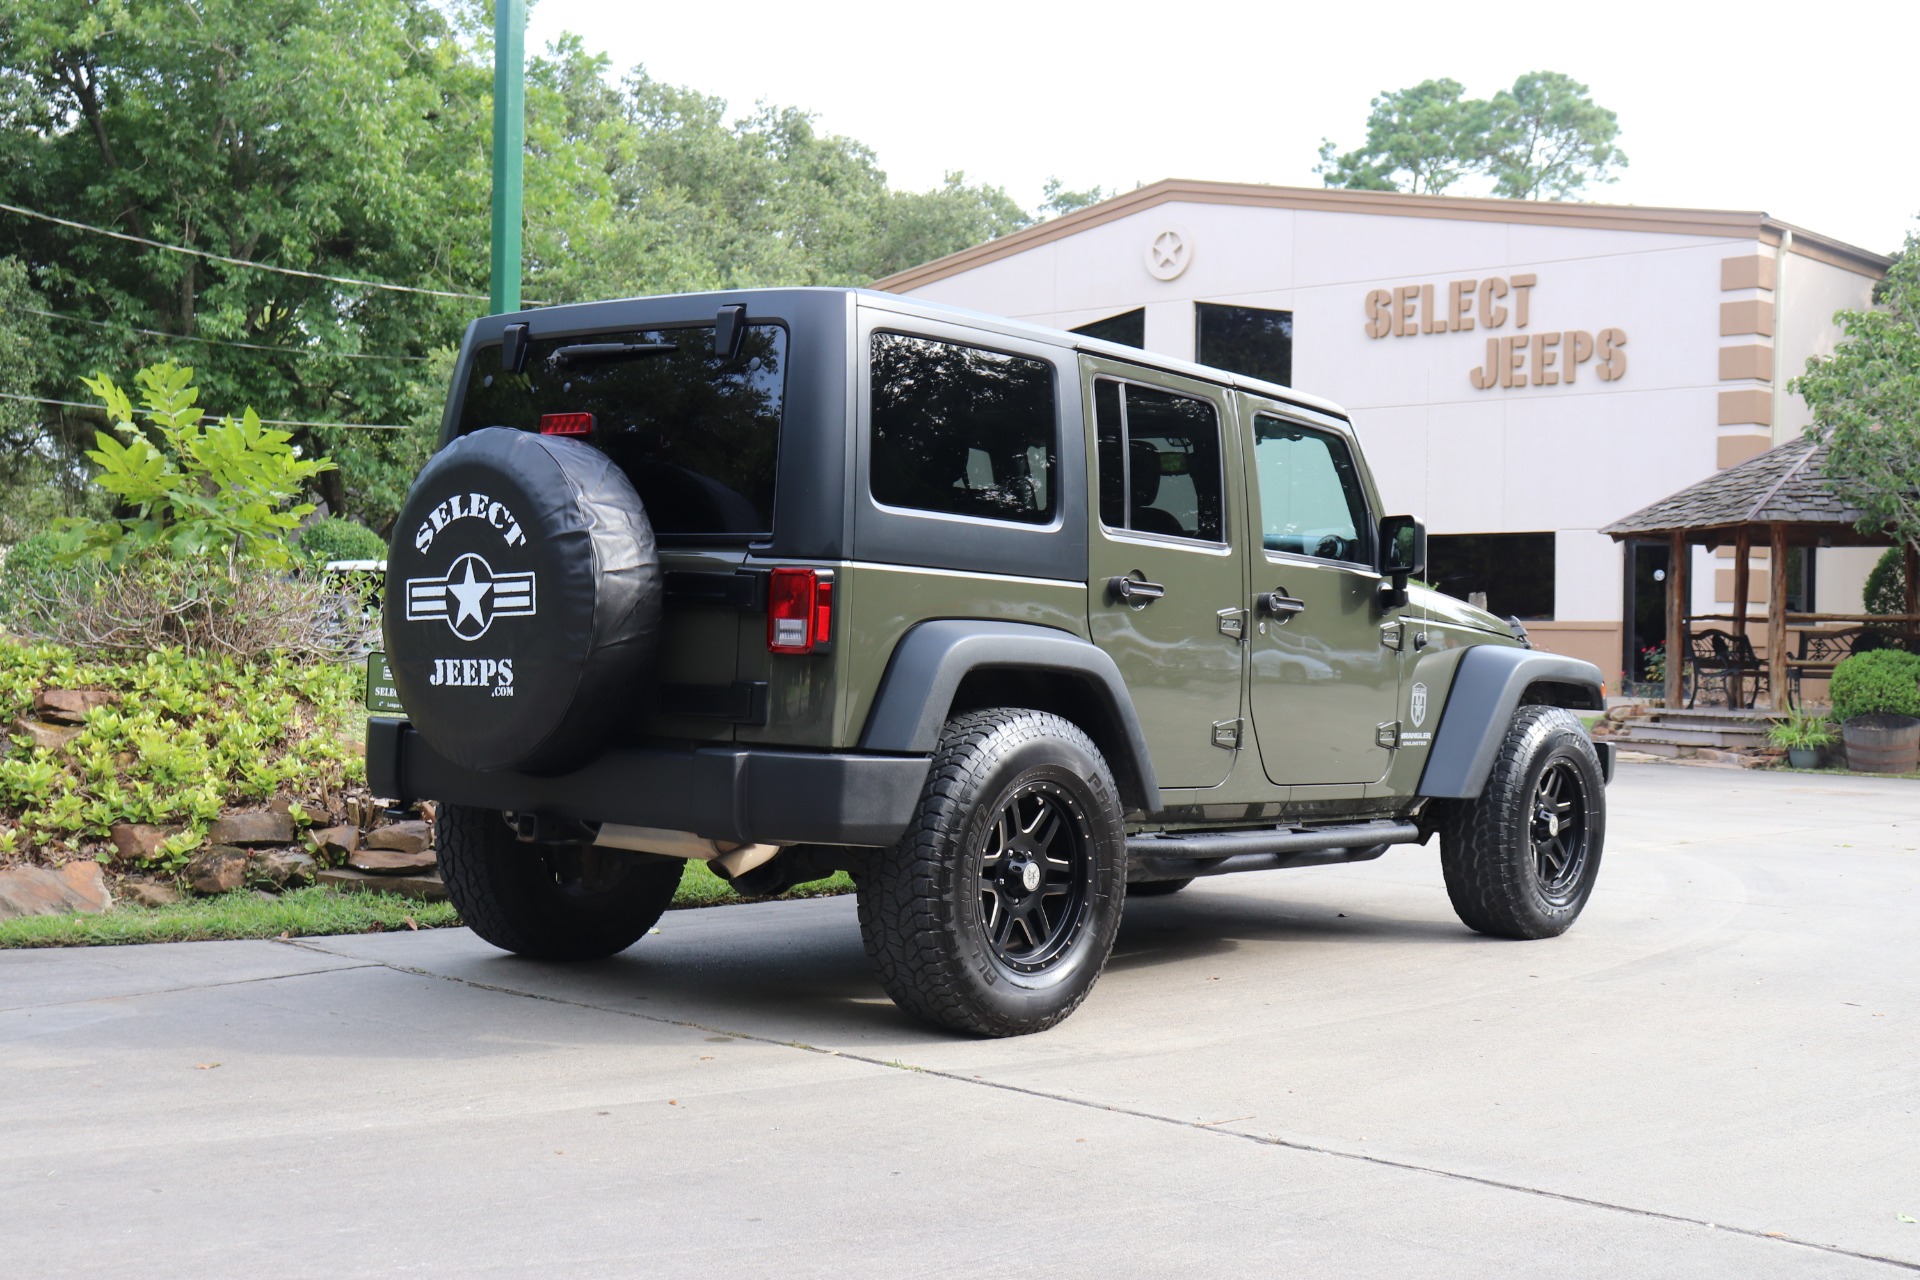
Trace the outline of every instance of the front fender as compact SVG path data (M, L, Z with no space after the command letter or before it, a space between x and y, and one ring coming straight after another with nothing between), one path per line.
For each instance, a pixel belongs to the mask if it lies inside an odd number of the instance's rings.
M1512 718L1523 700L1586 710L1604 710L1601 672L1593 664L1566 656L1506 645L1482 644L1469 649L1460 660L1418 790L1420 796L1440 798L1468 798L1480 795Z

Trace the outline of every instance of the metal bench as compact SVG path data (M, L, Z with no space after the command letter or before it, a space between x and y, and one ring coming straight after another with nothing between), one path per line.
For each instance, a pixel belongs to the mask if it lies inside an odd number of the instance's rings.
M1731 634L1718 629L1705 629L1687 634L1688 708L1693 707L1702 690L1716 685L1728 708L1753 706L1759 693L1771 689L1768 667L1757 658L1745 634ZM1751 693L1746 689L1749 679L1752 683Z

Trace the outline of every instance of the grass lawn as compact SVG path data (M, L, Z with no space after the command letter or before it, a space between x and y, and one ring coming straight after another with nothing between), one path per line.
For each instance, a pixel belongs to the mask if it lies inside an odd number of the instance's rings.
M0 921L0 949L337 935L457 926L461 922L451 904L422 902L380 894L312 887L270 897L244 890L214 898L189 899L160 909L123 905L99 915L37 916ZM702 863L691 863L675 897L674 908L721 906L746 901ZM853 883L843 872L827 879L798 887L782 897L795 898L850 893Z

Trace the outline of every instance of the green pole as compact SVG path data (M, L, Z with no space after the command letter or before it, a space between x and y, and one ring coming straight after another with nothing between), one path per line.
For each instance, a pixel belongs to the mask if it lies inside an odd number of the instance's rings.
M520 310L524 128L524 36L526 25L526 0L496 0L490 309L495 314Z

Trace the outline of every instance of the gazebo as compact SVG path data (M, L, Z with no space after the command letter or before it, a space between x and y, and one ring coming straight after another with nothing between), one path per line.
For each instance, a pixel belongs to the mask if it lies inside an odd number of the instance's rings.
M1900 615L1832 614L1787 611L1787 551L1792 547L1889 546L1893 540L1886 534L1861 534L1856 527L1862 513L1828 490L1822 477L1826 448L1802 436L1702 480L1602 529L1616 540L1666 538L1670 547L1666 600L1667 626L1664 703L1669 707L1680 707L1688 624L1697 620L1728 621L1735 636L1746 636L1750 592L1750 551L1756 544L1770 547L1766 651L1768 683L1774 708L1782 707L1786 690L1789 628L1841 623L1920 624L1920 568L1913 545L1905 547L1906 612ZM1689 546L1733 547L1734 601L1731 615L1688 615Z

